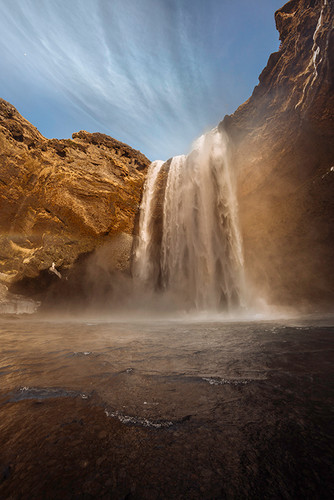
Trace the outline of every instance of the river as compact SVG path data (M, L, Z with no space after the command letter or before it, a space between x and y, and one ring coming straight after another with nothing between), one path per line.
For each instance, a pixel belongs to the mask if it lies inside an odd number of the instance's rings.
M275 498L331 498L333 494L333 380L332 373L334 317L257 321L185 320L120 321L14 317L0 319L1 344L0 389L1 414L0 427L0 498L103 498L124 499Z

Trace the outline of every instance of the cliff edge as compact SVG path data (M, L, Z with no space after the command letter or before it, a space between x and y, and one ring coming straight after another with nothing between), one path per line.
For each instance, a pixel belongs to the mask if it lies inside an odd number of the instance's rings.
M128 146L104 134L83 131L73 134L72 139L60 140L44 138L35 127L25 120L11 104L0 98L0 284L16 291L24 292L26 285L45 273L44 285L47 289L48 280L58 279L56 274L48 271L52 266L61 274L69 270L79 258L101 247L110 248L109 252L104 251L104 259L117 268L128 269L132 242L146 170L150 162L144 155Z
M254 287L253 294L260 294L270 302L304 307L332 307L334 298L334 190L334 2L330 0L291 0L275 13L276 26L280 34L280 50L271 55L267 65L259 77L259 83L252 95L233 115L225 117L219 126L227 130L233 141L233 163L238 175L238 189L239 209L244 245L246 270L249 283Z

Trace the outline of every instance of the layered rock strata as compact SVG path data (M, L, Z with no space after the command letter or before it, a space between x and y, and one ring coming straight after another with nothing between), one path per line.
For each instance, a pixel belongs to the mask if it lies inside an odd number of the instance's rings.
M103 266L128 270L132 243L145 175L149 160L141 153L107 135L82 131L74 134L71 140L46 139L6 101L0 99L0 282L14 289L21 283L25 283L45 273L52 279L59 278L53 273L47 272L52 266L61 273L66 273L81 256L103 246Z

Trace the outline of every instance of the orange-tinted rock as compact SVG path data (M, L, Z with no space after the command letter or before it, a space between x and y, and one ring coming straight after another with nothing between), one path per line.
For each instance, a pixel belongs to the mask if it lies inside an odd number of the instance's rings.
M0 101L0 281L10 284L28 277L34 278L55 263L55 267L65 270L71 267L80 254L89 252L102 245L109 246L115 237L124 234L122 251L128 260L146 172L149 161L143 154L112 138L99 133L93 134L82 131L73 135L73 140L47 140L5 100ZM125 241L127 248L123 249Z

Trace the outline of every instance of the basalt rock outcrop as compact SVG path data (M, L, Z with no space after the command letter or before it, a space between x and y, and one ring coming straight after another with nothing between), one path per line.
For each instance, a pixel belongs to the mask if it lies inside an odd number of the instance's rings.
M27 292L33 283L44 282L43 288L47 288L49 280L60 279L55 273L47 271L52 267L65 276L76 261L98 249L102 268L128 269L132 243L145 175L149 160L138 151L104 134L81 131L72 135L72 140L45 139L10 103L0 99L0 282L14 291Z
M334 298L334 66L334 0L292 0L276 12L275 19L281 42L279 51L271 55L252 96L231 116L226 116L219 126L229 132L233 145L233 163L238 176L238 188L239 210L244 246L246 269L249 284L254 286L254 294L261 294L272 303L300 305L332 306Z

